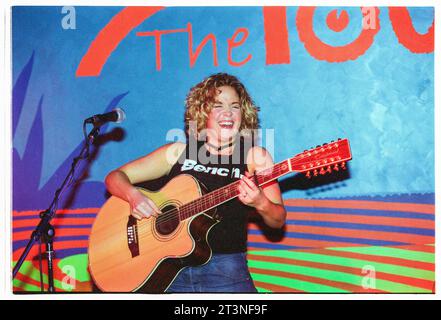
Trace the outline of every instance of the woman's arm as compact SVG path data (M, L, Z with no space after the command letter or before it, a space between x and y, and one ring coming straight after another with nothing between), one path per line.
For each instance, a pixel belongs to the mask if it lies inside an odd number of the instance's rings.
M286 211L283 202L279 186L276 180L267 184L262 188L258 188L253 180L244 176L239 185L239 200L245 204L254 207L261 216L267 225L273 228L281 228L285 224L286 216ZM264 149L260 147L252 147L248 153L247 157L248 171L251 175L256 171L260 171L272 167L274 164L270 154Z
M185 148L185 144L177 142L177 143L164 145L153 152L139 159L132 161L113 171L108 174L105 180L106 187L111 194L120 198L128 202L131 207L132 214L135 218L140 219L144 217L149 217L160 212L153 202L134 187L133 184L151 180L161 177L169 173L170 169L177 160L179 156Z

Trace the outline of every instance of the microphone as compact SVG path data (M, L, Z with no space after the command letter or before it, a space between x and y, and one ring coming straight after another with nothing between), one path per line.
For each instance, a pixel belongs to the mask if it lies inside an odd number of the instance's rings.
M120 108L115 108L115 109L111 111L104 114L98 114L88 118L85 121L85 123L90 123L97 124L101 125L108 122L113 122L120 123L125 120L126 116L124 110Z

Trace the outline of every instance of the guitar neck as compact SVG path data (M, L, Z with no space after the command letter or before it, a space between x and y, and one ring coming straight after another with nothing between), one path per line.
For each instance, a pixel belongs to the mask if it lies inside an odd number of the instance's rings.
M270 168L257 172L252 178L259 187L291 172L305 172L307 178L311 178L320 175L346 169L346 162L352 159L351 152L348 139L339 139L335 142L333 141L300 153L293 157L276 164ZM189 218L197 214L211 209L238 196L239 193L238 188L239 180L213 191L184 205L179 208L179 216L181 220Z
M239 180L208 193L199 198L184 205L179 208L179 214L180 220L184 220L193 216L201 212L207 211L220 205L221 204L233 199L239 195L238 187L239 183ZM271 167L256 173L255 178L259 187L264 185L276 179L293 171L291 168L291 161L295 158L291 158L278 163ZM254 180L254 177L250 178Z

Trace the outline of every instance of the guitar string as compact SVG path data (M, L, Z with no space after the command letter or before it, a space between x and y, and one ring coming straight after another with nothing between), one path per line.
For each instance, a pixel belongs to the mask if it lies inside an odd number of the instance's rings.
M204 195L200 198L193 200L185 204L178 208L174 208L161 214L157 217L158 223L164 223L176 219L176 212L181 220L184 220L202 211L202 212L213 206L217 201L221 200L221 202L226 201L231 197L236 196L238 181L232 183L219 189L213 191ZM258 179L263 181L262 183L266 183L265 178L267 177L260 174L259 172ZM278 168L273 170L273 173L279 174L281 173L280 168ZM205 206L209 205L208 208Z
M180 218L183 216L184 220L196 214L201 211L205 211L212 207L217 201L221 200L221 202L225 201L233 196L237 196L237 186L240 182L236 181L235 182L206 194L199 198L185 204L178 208L174 208L164 213L159 215L158 219L161 223L166 222L169 215L171 219L175 219L176 215L173 214L177 211ZM265 178L269 177L265 175L259 174L257 178L260 184L266 183ZM280 175L281 172L280 167L272 171L273 174ZM208 208L205 206L209 205Z
M240 183L237 181L230 184L219 189L213 191L204 195L200 198L194 200L184 205L179 208L174 208L179 210L180 216L184 216L184 220L185 219L192 216L194 211L204 211L208 209L206 206L211 207L216 204L217 201L222 200L220 202L227 201L227 199L237 195L237 185ZM266 182L267 175L258 174L257 178L260 185ZM166 221L166 215L162 214L159 217L162 221ZM279 168L276 169L272 173L276 172L277 176L281 173Z

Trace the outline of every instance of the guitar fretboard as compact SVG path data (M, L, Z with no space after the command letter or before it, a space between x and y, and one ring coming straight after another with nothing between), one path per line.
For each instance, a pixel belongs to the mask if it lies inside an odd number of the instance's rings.
M211 209L238 196L239 192L238 190L239 180L211 192L210 192L197 199L179 207L179 217L181 221L189 218L197 214ZM256 173L256 178L258 186L261 186L282 176L290 172L290 161L293 159L287 159L269 168ZM255 180L254 175L249 178Z

